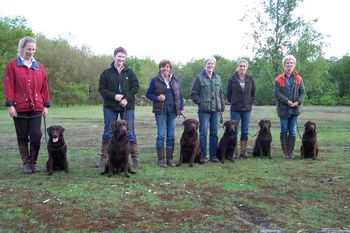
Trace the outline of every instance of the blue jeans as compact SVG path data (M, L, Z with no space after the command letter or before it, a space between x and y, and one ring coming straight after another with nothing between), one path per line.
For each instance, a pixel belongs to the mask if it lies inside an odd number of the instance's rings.
M206 148L207 150L207 136L208 128L210 128L209 141L209 148L210 158L216 158L216 154L218 139L217 133L218 131L220 116L220 112L204 112L198 111L199 120L200 142L200 149L204 159L205 158L207 157Z
M137 143L136 135L134 129L134 110L130 110L119 112L115 112L111 110L108 108L103 108L104 118L104 131L102 137L103 140L110 140L112 137L113 133L111 128L111 124L118 119L118 115L120 115L120 119L125 120L128 122L128 138L129 142L133 143Z
M164 142L166 139L166 147L171 147L173 148L175 144L175 135L176 119L177 115L173 113L169 113L165 114L155 114L155 118L157 127L157 131L156 146L157 149L164 148Z
M235 120L241 123L241 131L240 140L243 141L247 141L248 139L249 129L249 125L250 121L251 111L231 111L230 114L231 120Z
M281 129L280 134L283 135L296 136L297 124L298 115L290 115L290 117L286 118L280 118L280 127Z

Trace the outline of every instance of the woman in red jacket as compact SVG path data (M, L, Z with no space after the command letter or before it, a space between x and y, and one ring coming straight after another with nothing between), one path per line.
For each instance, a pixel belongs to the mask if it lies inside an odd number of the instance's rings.
M47 75L44 66L35 59L34 56L36 49L36 40L30 37L24 37L19 41L18 48L18 56L7 64L3 78L5 94L5 104L9 109L9 115L13 118L16 131L17 139L19 150L23 163L23 172L26 174L38 172L40 171L36 164L40 148L42 135L41 130L41 119L42 115L46 116L48 113L48 107L50 107L50 99Z

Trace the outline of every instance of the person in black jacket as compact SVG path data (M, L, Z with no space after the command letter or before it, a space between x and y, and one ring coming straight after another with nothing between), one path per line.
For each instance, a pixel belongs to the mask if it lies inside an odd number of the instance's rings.
M176 119L177 115L183 115L184 111L184 101L182 89L177 78L171 71L172 66L169 60L161 60L159 64L159 73L151 79L146 95L153 103L153 114L154 112L157 126L157 133L156 144L158 163L160 167L165 167L169 166L172 167L177 166L173 160L173 156L175 141L175 133ZM164 157L164 140L166 140L166 160Z
M248 61L244 59L240 59L237 63L236 71L233 75L228 81L227 90L227 99L230 104L230 116L231 120L235 120L241 122L240 148L240 156L244 158L248 158L247 147L248 137L251 112L255 96L255 83L253 77L247 74L248 66ZM235 152L235 158L237 158L237 154Z
M107 150L112 134L111 123L118 119L119 114L120 118L128 122L128 138L130 145L130 152L132 160L132 167L135 169L140 167L139 155L136 135L134 129L134 120L135 96L139 89L139 83L133 71L124 64L127 54L126 50L122 47L119 47L114 50L114 60L109 68L106 69L101 73L99 81L99 91L104 101L103 107L104 121L104 131L102 137L101 157L96 166L103 168L108 158Z

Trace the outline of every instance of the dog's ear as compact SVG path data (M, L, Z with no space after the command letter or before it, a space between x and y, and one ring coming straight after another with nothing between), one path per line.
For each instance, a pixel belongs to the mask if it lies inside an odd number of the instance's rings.
M111 124L111 128L113 132L116 130L116 125L117 121L115 121Z
M47 133L50 134L51 129L52 131L52 126L51 126L47 128Z
M270 128L272 124L270 120L267 120L269 126Z
M65 132L65 128L61 126L58 126L60 129L63 134Z
M128 130L129 129L129 125L127 121L125 119L125 123Z
M304 125L304 127L307 127L310 123L310 121L306 121Z

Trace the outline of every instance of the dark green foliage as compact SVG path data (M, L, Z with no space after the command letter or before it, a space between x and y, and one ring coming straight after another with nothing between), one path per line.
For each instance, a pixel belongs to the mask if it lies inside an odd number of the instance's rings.
M26 19L19 16L17 16L12 18L8 17L0 17L0 71L3 72L7 64L11 59L16 57L17 53L18 43L20 39L26 36L34 36L32 30L26 26ZM1 106L4 102L4 91L2 87L0 90L0 98Z
M273 87L274 79L283 69L282 64L282 58L285 54L292 53L297 59L297 65L296 69L304 79L307 92L306 104L321 105L350 105L350 56L345 56L340 59L335 58L328 60L322 57L323 36L313 29L313 25L316 21L306 22L301 18L295 19L291 17L300 0L287 0L275 1L269 0L262 4L264 10L257 13L251 14L256 16L253 29L251 36L256 43L251 47L256 53L252 59L246 58L249 62L248 72L252 75L256 83L256 92L255 105L274 105ZM96 56L85 45L80 48L72 46L65 38L49 39L42 35L36 35L38 45L36 56L46 67L49 77L49 82L53 104L63 106L78 104L101 104L102 100L98 91L98 82L101 72L112 63L113 57L108 55ZM8 61L16 56L18 40L25 36L34 36L31 29L26 26L26 19L19 17L0 17L0 69L2 73ZM125 63L134 70L141 86L137 98L144 96L148 87L150 79L158 73L158 63L150 58L143 59L128 57ZM188 100L193 80L198 73L204 68L203 59L192 59L185 64L173 64L172 72L178 75L184 92L184 97ZM224 94L226 93L227 82L235 70L236 66L236 61L229 60L219 55L215 55L217 60L216 71L221 77ZM0 91L1 106L4 98L3 87Z

